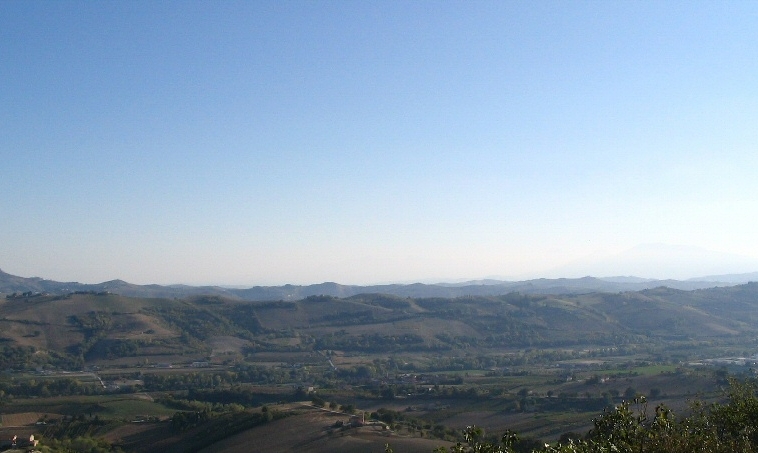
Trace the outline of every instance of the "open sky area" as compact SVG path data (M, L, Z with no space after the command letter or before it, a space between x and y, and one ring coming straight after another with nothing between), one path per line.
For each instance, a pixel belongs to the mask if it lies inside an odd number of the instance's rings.
M697 276L707 272L758 272L758 240L758 2L742 1L372 1L6 1L0 1L0 269L17 275L93 283L119 278L133 283L263 285L333 281L348 284L488 277L522 278L581 272L571 264L649 244L702 249L723 260L721 268L688 259L677 275L658 275L653 261L646 277ZM610 263L595 273L626 276L634 270Z

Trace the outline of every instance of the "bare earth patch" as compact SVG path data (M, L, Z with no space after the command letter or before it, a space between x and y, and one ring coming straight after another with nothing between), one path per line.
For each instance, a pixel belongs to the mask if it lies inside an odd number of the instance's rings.
M209 343L212 349L213 354L241 353L243 348L251 345L251 343L247 340L231 336L215 336L210 339Z
M35 423L45 415L45 414L34 412L25 412L27 413L7 414L0 415L0 419L3 427L15 427L35 425Z

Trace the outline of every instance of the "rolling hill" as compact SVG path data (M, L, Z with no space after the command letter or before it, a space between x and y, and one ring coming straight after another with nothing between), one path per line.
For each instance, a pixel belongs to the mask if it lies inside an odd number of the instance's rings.
M758 333L758 284L685 291L662 287L635 292L546 295L512 293L500 296L470 296L451 298L414 298L380 294L361 294L343 298L321 295L293 301L253 302L215 296L181 298L136 298L107 293L75 293L63 296L36 294L7 296L0 301L0 348L32 348L34 352L23 356L27 366L44 363L71 368L81 367L84 363L158 361L179 357L184 361L201 359L221 352L230 353L336 350L354 353L449 352L463 348L494 349L596 345L615 346L656 341L708 341L722 339L750 338ZM6 356L4 365L13 368L23 367Z

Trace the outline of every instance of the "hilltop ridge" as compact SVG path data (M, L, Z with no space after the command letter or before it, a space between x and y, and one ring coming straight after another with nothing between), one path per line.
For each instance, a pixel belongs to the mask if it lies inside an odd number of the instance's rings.
M0 270L0 294L7 294L31 292L35 293L64 294L75 292L108 292L131 297L148 297L181 298L202 295L222 296L227 298L251 301L282 300L299 300L309 296L322 295L337 297L348 297L364 293L380 293L403 297L434 297L495 296L515 292L527 294L583 294L595 292L610 292L639 291L662 286L683 290L691 290L743 284L756 279L758 273L724 275L683 280L667 280L645 279L631 276L599 278L589 276L578 278L543 278L519 281L479 280L457 283L445 283L427 284L421 283L369 285L345 285L333 282L305 285L257 286L246 288L230 288L218 286L164 285L137 285L118 279L95 284L86 284L75 282L60 282L37 277L30 278L11 275Z

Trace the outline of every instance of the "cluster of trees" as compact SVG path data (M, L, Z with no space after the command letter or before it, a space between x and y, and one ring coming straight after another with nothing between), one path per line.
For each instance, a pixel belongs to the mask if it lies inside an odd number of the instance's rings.
M88 436L79 436L72 438L56 439L54 438L45 440L45 444L38 449L44 453L69 453L73 452L80 453L121 453L122 449L112 445L104 439Z
M6 299L11 300L16 299L36 297L42 296L42 294L40 293L35 293L32 291L28 291L21 293L15 292L11 294L6 295Z
M264 407L260 412L229 412L221 413L213 411L201 412L177 412L171 419L171 429L176 431L195 430L190 436L191 447L188 451L198 451L218 441L248 429L276 420L288 417L290 413L272 410Z
M232 403L224 404L217 402L208 402L209 399L228 397L229 390L207 390L193 389L188 392L187 399L177 399L167 396L158 400L161 404L180 410L171 415L169 422L170 430L175 433L188 432L187 438L192 446L192 451L196 451L217 441L247 429L292 415L291 413L272 410L267 406L263 406L260 411L246 409L238 400Z
M436 449L435 453L512 453L521 452L544 453L681 453L702 452L713 453L758 453L758 386L755 381L738 383L732 380L728 402L711 404L697 403L693 408L692 415L678 420L673 412L664 406L657 406L650 415L647 404L643 396L621 404L605 412L593 422L594 426L586 436L566 435L555 445L544 444L540 446L520 444L516 435L509 431L498 440L488 439L480 428L471 426L464 431L464 441L449 449L442 447Z
M196 372L190 373L154 374L145 374L143 377L144 388L149 391L160 391L183 390L195 388L213 388L222 385L227 385L232 384L238 381L238 374L226 371L215 373L202 373Z
M7 344L5 345L0 345L0 368L4 369L25 368L34 363L36 349L32 347L16 346L12 346Z
M446 333L436 335L436 339L441 342L441 347L452 348L485 348L508 347L563 347L584 344L611 346L616 346L629 344L637 339L634 335L624 335L616 333L592 332L579 338L569 332L563 333L553 330L545 332L544 328L528 324L516 323L507 318L500 318L500 322L480 324L475 325L479 332L493 332L482 338L472 336L452 336Z
M188 373L146 374L142 375L145 390L152 391L167 391L206 388L212 389L221 386L230 386L240 384L280 384L288 382L295 378L299 377L297 370L289 370L244 364L236 366L233 370L216 372L192 372Z
M180 306L154 307L143 309L146 313L157 316L168 325L182 332L181 339L184 343L202 347L200 343L212 336L221 335L234 335L246 338L251 338L251 332L234 325L229 319L218 313L216 309L212 310L204 307L195 307L190 305Z
M82 342L72 347L68 352L79 359L83 363L92 348L105 336L105 332L111 329L114 326L112 314L105 312L99 312L93 311L79 316L75 315L69 316L68 322L78 327L85 337Z
M254 387L243 385L239 385L227 388L215 389L200 388L198 389L192 388L188 391L187 398L193 400L224 404L237 404L245 406L258 406L286 399L291 399L289 396L285 397L280 393L265 393Z
M341 405L334 401L328 403L324 399L317 395L314 395L311 397L311 401L314 406L323 407L327 407L331 410L335 411L339 411L350 414L354 413L356 409L354 405L352 404ZM303 389L298 389L295 394L295 400L301 400L302 398L300 396Z
M55 367L67 369L74 369L81 368L83 361L80 357L75 357L68 355L60 354L55 351L50 350L43 354L38 354L36 348L29 346L17 346L6 344L0 344L0 369L7 370L27 370L42 366L49 365Z
M96 435L97 431L102 427L114 421L107 421L102 419L97 415L92 416L92 411L102 410L102 406L94 405L89 408L90 412L89 417L82 413L59 422L54 419L49 423L46 424L43 432L43 438L48 439L65 439L88 438ZM46 421L46 417L43 417L42 421Z
M82 382L76 379L68 378L61 378L57 379L39 379L4 381L0 381L0 398L4 397L48 397L55 396L88 395L102 393L102 387Z
M240 327L254 334L261 334L266 332L266 330L263 326L258 317L255 306L250 304L241 304L232 307L227 311L225 313L230 320Z
M275 384L287 382L289 374L290 373L282 369L257 365L241 364L234 367L233 375L237 379L233 382L263 384Z
M199 411L180 411L175 413L170 419L170 429L174 432L182 432L206 422L210 419L213 412L207 409Z

